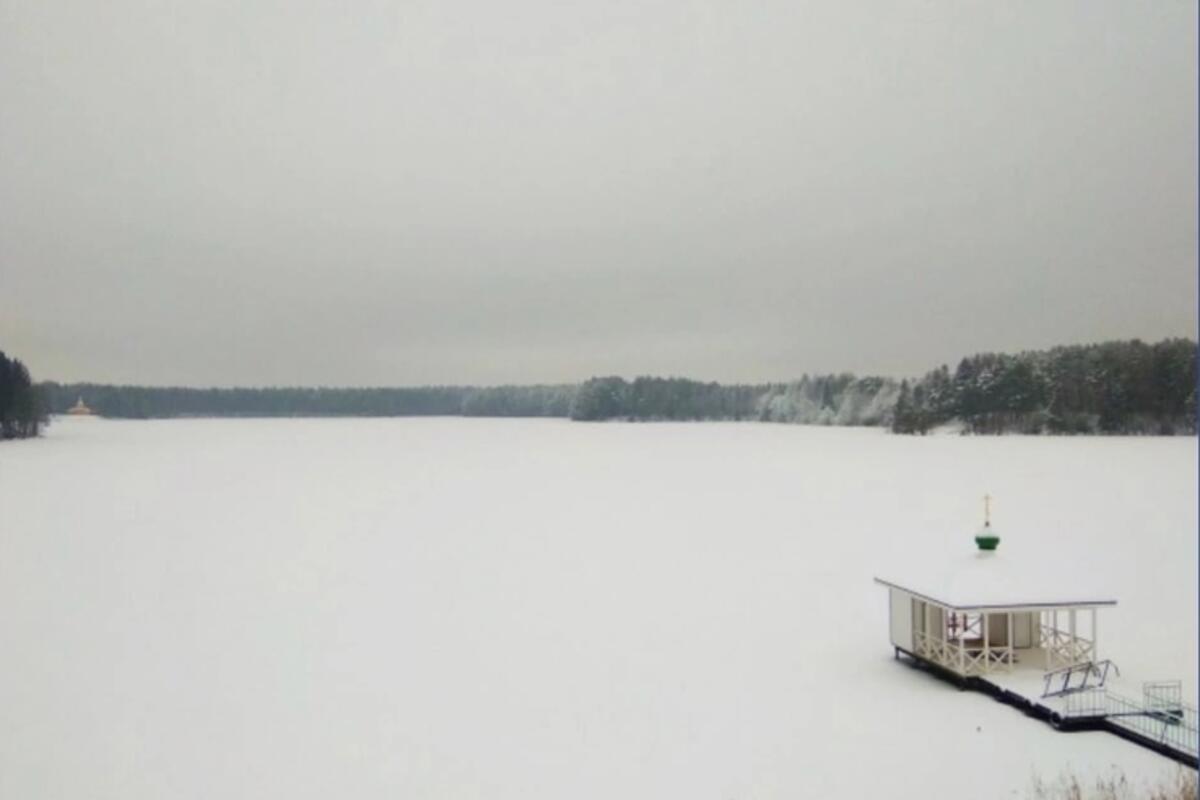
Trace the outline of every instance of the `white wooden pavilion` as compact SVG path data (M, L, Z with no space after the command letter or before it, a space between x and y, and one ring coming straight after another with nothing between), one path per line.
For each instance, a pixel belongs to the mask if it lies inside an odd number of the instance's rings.
M1087 586L1087 571L1049 570L1035 559L1007 558L995 549L999 541L988 525L976 540L980 547L931 570L928 563L904 576L874 578L889 591L890 640L897 652L929 663L963 678L1030 668L1049 671L1078 664L1100 662L1097 643L1098 609L1116 605L1116 601Z
M1108 731L1195 768L1200 762L1200 712L1183 699L1182 681L1144 681L1140 701L1110 659L1101 659L1098 647L1098 611L1117 602L1089 584L1095 573L1081 561L1064 570L1060 561L1038 558L1035 552L996 553L999 538L987 523L976 539L978 552L965 552L935 567L927 557L910 563L895 576L874 578L889 591L889 638L898 658L903 653L918 664L928 666L965 687L976 688L1059 728Z
M1081 663L1099 661L1097 642L1097 610L1115 604L1115 600L1098 597L1024 593L1015 589L993 593L976 584L974 592L957 593L940 587L875 578L889 590L891 644L898 650L964 677L1012 670L1019 664L1039 667L1046 671Z

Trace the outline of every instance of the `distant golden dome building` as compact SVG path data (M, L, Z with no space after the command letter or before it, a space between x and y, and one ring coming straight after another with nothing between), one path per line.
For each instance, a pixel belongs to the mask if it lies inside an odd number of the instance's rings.
M81 397L80 397L75 405L69 409L68 408L67 414L77 416L91 416L95 414L83 401Z

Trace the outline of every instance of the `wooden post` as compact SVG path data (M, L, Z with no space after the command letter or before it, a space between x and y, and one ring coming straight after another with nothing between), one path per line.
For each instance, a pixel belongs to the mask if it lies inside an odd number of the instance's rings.
M1091 626L1092 648L1092 662L1099 662L1097 627L1097 610L1094 606L1091 610Z
M1015 658L1014 657L1014 617L1012 612L1008 612L1007 617L1007 631L1008 629L1006 658L1008 671L1012 671Z
M1069 634L1070 646L1069 654L1070 658L1070 663L1075 663L1078 657L1078 644L1076 632L1076 609L1071 608L1068 613Z
M1058 615L1058 608L1053 609L1052 624L1051 648L1054 656L1058 656L1059 654L1057 647L1058 632L1059 628ZM1051 661L1052 666L1057 666L1056 658L1052 658Z
M929 640L931 633L929 601L922 601L923 608L924 626L923 637L922 641L924 646L924 652L921 654L929 658L931 648L929 644Z
M989 621L991 615L984 611L982 628L983 632L983 669L984 673L990 672L990 664Z
M938 606L939 616L939 623L935 631L933 628L932 622L933 612L933 608L928 609L931 619L931 652L936 653L936 659L940 664L943 660L945 631L945 622L944 618L940 616L942 607Z
M1044 643L1045 646L1043 651L1044 661L1044 666L1045 670L1049 671L1052 665L1051 656L1051 646L1049 637L1046 637L1041 629L1045 627L1043 622L1048 612L1042 610L1039 614L1039 641Z
M965 664L964 634L956 629L955 631L958 645L958 661L959 667L958 672L964 675L966 671ZM964 613L963 627L965 628L966 622L966 618ZM955 612L955 618L957 621L957 612Z

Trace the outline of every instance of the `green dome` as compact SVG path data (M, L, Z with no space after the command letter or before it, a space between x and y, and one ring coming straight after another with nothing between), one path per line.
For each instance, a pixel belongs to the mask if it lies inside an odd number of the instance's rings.
M1000 537L996 534L989 524L985 524L984 528L975 536L975 541L978 547L982 551L994 551L997 547L1000 541Z

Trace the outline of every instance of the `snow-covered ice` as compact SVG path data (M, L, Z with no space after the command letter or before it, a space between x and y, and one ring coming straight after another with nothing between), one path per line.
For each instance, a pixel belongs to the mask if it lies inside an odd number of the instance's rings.
M1101 649L1127 673L1155 679L1180 678L1193 701L1197 668L1197 442L1190 438L897 437L880 431L752 424L581 424L558 420L57 420L42 440L0 443L0 798L544 798L1021 797L1034 773L1123 771L1137 781L1174 773L1173 762L1103 733L1061 734L979 694L960 691L894 661L888 642L886 591L871 579L972 549L984 493L992 493L1001 551L1030 551L1065 573L1085 569L1120 602L1101 612Z

